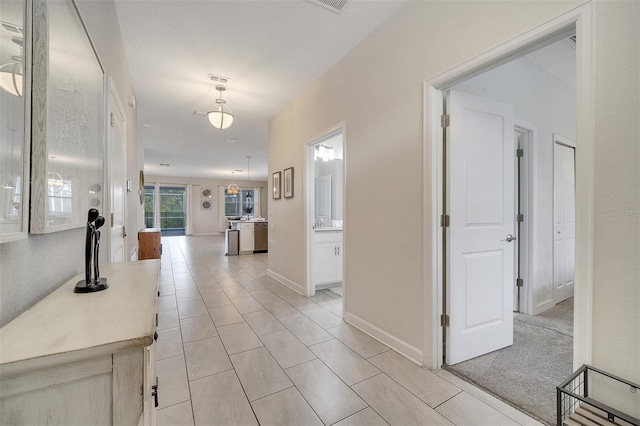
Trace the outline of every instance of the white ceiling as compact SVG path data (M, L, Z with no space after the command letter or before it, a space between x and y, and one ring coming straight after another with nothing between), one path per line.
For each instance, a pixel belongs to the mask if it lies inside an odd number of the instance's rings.
M167 1L115 0L135 93L138 118L138 142L144 145L146 173L152 175L221 178L230 178L233 170L246 170L247 156L251 156L251 179L267 180L267 151L268 121L309 85L338 61L374 29L391 16L405 0L353 0L338 14L304 0L179 0ZM236 120L230 128L222 131L212 127L205 116L194 115L194 111L206 112L215 105L215 83L207 80L210 73L231 78L223 95ZM238 138L237 143L226 143L227 138ZM170 167L162 167L159 163L169 163Z
M525 56L529 60L556 77L571 87L576 88L576 48L574 42L568 39L564 39L535 51Z

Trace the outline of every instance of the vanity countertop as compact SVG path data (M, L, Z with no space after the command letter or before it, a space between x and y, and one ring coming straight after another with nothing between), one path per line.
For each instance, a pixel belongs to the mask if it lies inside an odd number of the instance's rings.
M330 232L332 231L334 232L341 231L339 232L343 231L343 227L322 227L318 228L315 228L315 232Z
M160 260L146 260L134 262L112 263L101 265L101 276L108 279L109 288L100 292L81 294L73 292L76 283L84 278L84 274L76 276L0 329L0 370L5 371L13 363L42 359L64 354L77 353L89 349L93 355L152 344L155 330L155 316Z

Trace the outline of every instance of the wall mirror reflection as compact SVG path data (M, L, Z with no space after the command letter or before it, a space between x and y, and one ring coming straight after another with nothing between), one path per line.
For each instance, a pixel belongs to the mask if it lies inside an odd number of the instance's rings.
M0 206L0 242L12 241L26 237L28 206L28 152L29 133L27 130L29 111L28 85L29 81L29 66L28 59L30 55L27 16L27 1L0 1Z
M43 3L39 0L34 5L34 16L45 16L46 31L36 31L34 38L35 57L47 56L49 61L37 61L34 65L33 131L32 200L30 232L35 233L46 233L81 227L85 225L88 208L102 209L104 193L103 172L104 126L104 75L102 67L74 2L70 0ZM46 82L43 90L38 90L42 81ZM39 14L39 8L46 8L46 13ZM34 27L40 28L41 22L35 22Z

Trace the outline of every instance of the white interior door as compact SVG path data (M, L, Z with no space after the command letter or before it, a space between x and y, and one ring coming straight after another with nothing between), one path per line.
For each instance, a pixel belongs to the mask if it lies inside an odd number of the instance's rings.
M110 93L109 111L110 123L108 135L109 151L109 171L110 193L110 223L109 236L110 258L111 262L121 262L125 260L125 202L126 190L125 123L125 119L122 107L112 86Z
M315 178L315 210L316 222L319 222L321 218L325 226L331 226L332 214L331 215L332 205L332 190L331 175L328 175Z
M554 302L558 303L573 296L574 284L575 249L575 149L556 142L554 160Z
M447 274L447 311L449 315L449 325L446 329L446 362L451 365L511 345L513 341L513 293L515 285L515 164L514 117L513 107L478 97L451 90L447 92L447 109L450 116L450 125L447 129L447 192L450 221L447 240L448 263Z

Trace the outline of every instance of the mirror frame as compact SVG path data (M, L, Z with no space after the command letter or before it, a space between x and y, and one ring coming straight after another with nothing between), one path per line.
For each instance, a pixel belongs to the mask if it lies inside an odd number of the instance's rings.
M33 64L32 75L32 101L31 178L31 202L29 228L30 234L43 234L84 227L86 223L86 214L81 213L70 223L52 226L47 225L47 215L48 189L47 176L49 167L47 119L48 111L48 95L50 55L49 46L49 17L47 0L31 0L33 4L33 57L37 59ZM106 127L106 79L104 67L100 59L75 0L65 0L80 22L83 35L91 48L92 56L90 60L94 60L102 75L102 83L99 102L102 109L99 115L101 121L92 124L101 124L99 157L85 157L84 160L100 160L99 174L101 178L101 187L105 188L104 182ZM92 206L86 205L87 210Z
M31 0L25 0L25 5L23 26L24 42L23 40L24 56L24 89L23 93L24 105L24 137L22 147L22 177L21 182L22 186L21 191L21 218L20 231L0 234L0 243L26 239L28 235L29 223L30 171L31 131L31 107L32 71L33 33L32 28L33 4Z

